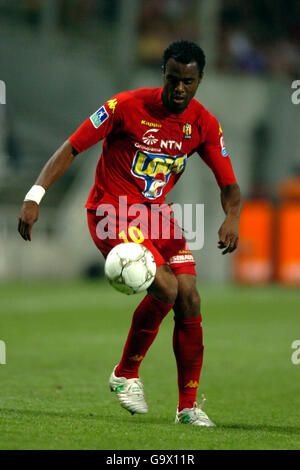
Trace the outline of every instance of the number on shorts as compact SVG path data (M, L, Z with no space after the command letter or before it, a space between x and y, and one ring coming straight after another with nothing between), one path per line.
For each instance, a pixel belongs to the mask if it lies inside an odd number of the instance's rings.
M130 226L128 230L128 234L132 242L137 243L143 243L143 242L145 239L142 232L139 228L134 226ZM128 243L129 241L124 230L118 234L119 238L123 240L124 243Z

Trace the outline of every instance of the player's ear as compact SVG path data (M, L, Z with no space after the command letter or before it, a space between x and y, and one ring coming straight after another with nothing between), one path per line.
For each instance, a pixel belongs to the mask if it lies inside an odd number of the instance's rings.
M204 72L200 72L202 73L199 73L199 80L198 84L200 84L202 81L204 74Z

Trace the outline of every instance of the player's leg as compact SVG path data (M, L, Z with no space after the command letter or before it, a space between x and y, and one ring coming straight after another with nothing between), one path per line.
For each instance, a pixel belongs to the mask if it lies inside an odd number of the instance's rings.
M179 400L175 423L188 423L200 426L211 426L215 425L201 409L203 403L196 405L196 398L203 361L203 354L204 350L203 341L202 320L200 306L200 297L196 285L196 276L190 273L180 273L180 268L177 272L178 288L178 296L173 308L175 313L175 323L173 335L173 348L177 365L178 379Z
M149 292L134 312L130 329L123 351L121 360L112 373L109 382L111 390L116 392L122 406L132 413L144 413L148 411L147 405L144 398L143 387L141 382L138 377L139 371L139 367L145 355L155 338L162 320L171 309L177 296L177 280L171 269L166 265L164 259L156 248L152 244L150 240L145 240L145 246L152 251L156 262L157 268L156 276ZM96 216L95 211L88 211L88 223L91 235L96 245L105 257L113 246L121 242L116 239L108 239L103 240L98 237L96 228L100 218ZM119 230L116 226L116 234Z
M204 352L200 305L200 297L196 287L196 279L195 262L184 237L182 232L175 219L170 219L173 222L170 239L158 240L157 246L164 258L167 259L170 267L177 278L178 284L178 294L173 309L175 313L175 321L173 337L173 347L177 365L178 377L179 403L175 422L188 422L192 424L203 426L212 426L213 424L201 409L202 404L194 406L198 387L203 360L203 353Z
M165 303L170 304L174 304L177 297L178 291L178 282L176 277L173 272L167 264L162 264L164 265L157 266L157 270L154 282L152 284L148 290L148 293Z
M200 307L200 298L196 286L196 278L193 274L184 273L177 276L178 284L178 296L174 305L175 321L173 336L173 347L177 365L178 375L179 401L178 408L180 412L184 408L191 408L196 399L203 359L203 350L204 352Z
M120 362L117 367L115 372L117 376L121 376L127 378L133 378L138 377L139 369L140 365L157 334L161 323L164 318L173 306L177 296L177 279L167 264L165 259L160 252L154 245L153 240L148 236L159 228L153 223L151 211L148 207L146 214L141 215L142 218L140 227L138 231L140 235L140 241L146 248L150 250L154 257L157 269L154 281L148 290L148 293L143 300L138 306L134 313L130 329ZM131 235L129 229L126 237L131 242Z
M146 413L148 409L145 399L142 382L139 378L139 368L148 350L155 339L161 323L163 319L172 308L177 294L177 282L176 278L170 269L165 264L157 268L156 277L152 286L151 293L148 293L135 311L133 316L131 325L120 362L113 372L110 378L110 386L111 390L116 392L121 405L126 409L132 413Z
M161 323L164 318L172 308L177 296L177 281L176 277L168 266L165 264L157 267L156 277L147 294L134 312L130 329L120 362L115 371L116 376L131 378L138 377L139 369L140 365L157 334Z
M192 407L196 397L203 357L203 349L202 332L200 308L200 298L196 286L196 279L195 262L181 229L175 219L170 219L170 237L165 239L159 239L156 244L160 252L169 263L170 268L176 276L178 284L178 292L174 306L175 322L173 337L173 346L177 364L179 393L179 410L188 406Z

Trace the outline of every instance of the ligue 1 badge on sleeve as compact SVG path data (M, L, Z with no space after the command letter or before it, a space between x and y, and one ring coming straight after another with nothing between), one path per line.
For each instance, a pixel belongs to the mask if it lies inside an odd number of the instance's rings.
M90 116L90 119L95 128L98 128L109 116L106 110L104 105L98 109L94 114Z
M192 135L191 137L192 131L192 127L190 123L186 123L183 127L183 130L184 138L189 139L191 139Z

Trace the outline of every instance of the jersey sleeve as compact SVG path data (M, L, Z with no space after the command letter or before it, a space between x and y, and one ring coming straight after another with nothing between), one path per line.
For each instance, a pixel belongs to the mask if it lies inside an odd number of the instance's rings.
M113 132L117 132L120 128L122 124L122 114L119 105L124 98L123 94L117 95L113 98L109 100L93 113L90 117L86 119L74 133L68 139L74 149L79 153L87 149L103 139Z
M236 180L230 159L225 146L224 142L222 129L220 124L212 114L209 114L209 118L208 125L206 129L206 136L204 142L198 147L197 151L200 156L213 172L220 188L236 182Z

